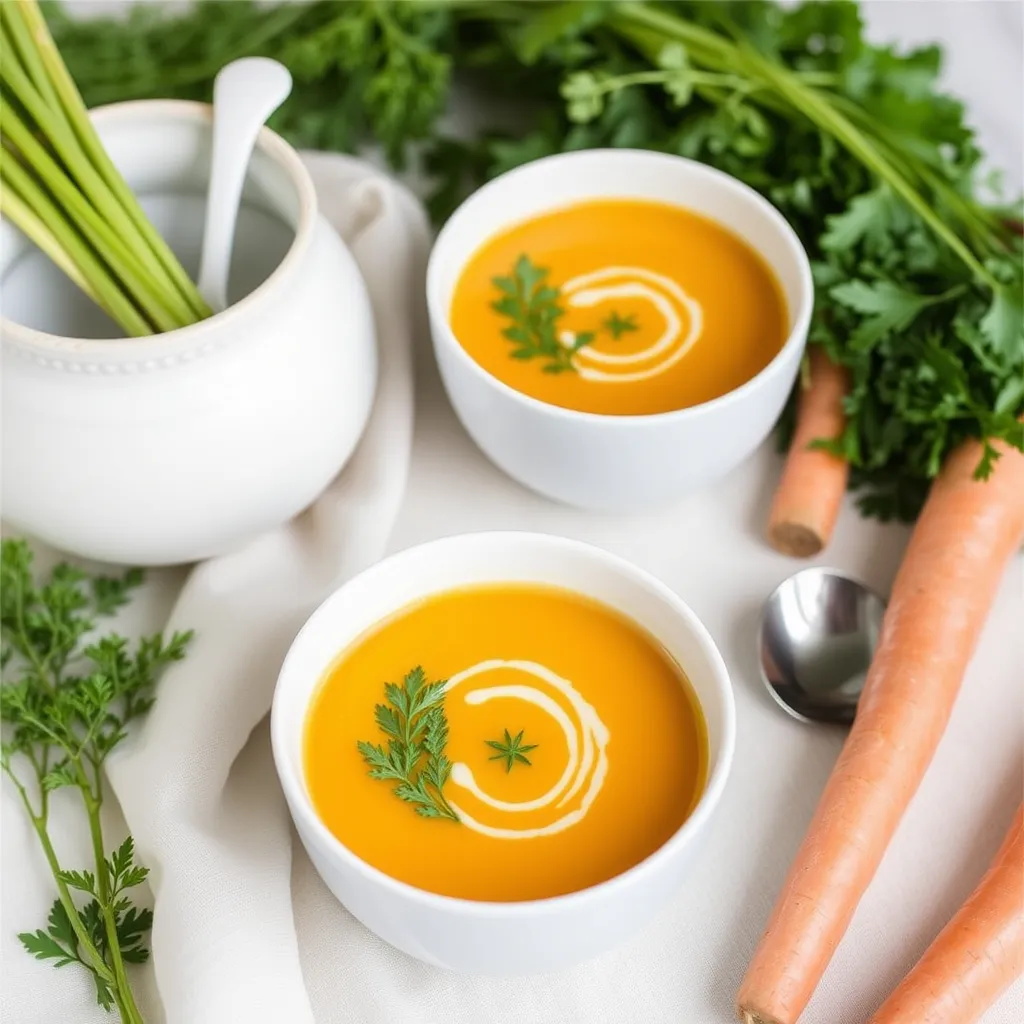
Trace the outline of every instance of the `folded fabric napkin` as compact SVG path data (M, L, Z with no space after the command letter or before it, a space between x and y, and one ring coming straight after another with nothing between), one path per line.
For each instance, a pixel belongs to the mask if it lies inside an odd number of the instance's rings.
M273 769L266 719L279 666L290 643L306 617L340 583L382 556L403 495L411 446L413 415L412 337L422 319L419 307L429 234L426 216L411 194L363 162L343 157L305 154L324 214L348 243L367 283L374 311L380 355L380 380L371 418L354 457L316 503L299 518L233 554L196 566L184 583L168 619L160 609L143 609L139 630L195 628L196 636L186 661L172 667L162 681L157 702L140 731L109 763L109 777L142 861L150 866L156 913L151 945L155 983L141 983L139 996L146 1019L189 1024L275 1021L299 1024L314 1020L301 969L292 901L292 834L288 812ZM43 921L17 920L5 890L3 1019L19 1024L111 1020L91 999L90 982L83 972L33 962L18 947L12 933ZM6 856L5 889L18 885L21 871L47 889L45 866L13 802L5 798ZM65 863L89 863L87 837L67 836ZM77 838L81 857L72 855Z

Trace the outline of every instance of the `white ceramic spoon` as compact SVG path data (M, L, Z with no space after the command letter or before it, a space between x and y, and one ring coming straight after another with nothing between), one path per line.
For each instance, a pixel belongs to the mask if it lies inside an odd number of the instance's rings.
M226 308L228 275L236 222L246 174L255 141L265 121L290 93L292 85L291 75L283 65L269 58L251 57L234 61L222 68L215 79L212 158L198 286L200 292L216 313Z

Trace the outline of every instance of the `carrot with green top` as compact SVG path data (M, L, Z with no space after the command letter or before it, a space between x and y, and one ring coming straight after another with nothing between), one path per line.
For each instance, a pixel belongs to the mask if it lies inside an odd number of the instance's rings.
M915 793L946 726L964 674L1007 564L1024 536L1024 453L1005 445L988 481L973 478L982 450L974 440L955 449L934 482L896 578L855 721L739 991L736 1008L743 1024L795 1024L806 1006L879 865L907 805Z

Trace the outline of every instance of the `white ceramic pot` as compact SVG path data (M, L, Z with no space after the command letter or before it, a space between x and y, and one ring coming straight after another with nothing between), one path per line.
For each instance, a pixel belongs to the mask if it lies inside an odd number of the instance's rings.
M3 290L3 519L70 553L114 562L153 565L190 561L228 550L292 517L312 502L351 455L368 417L376 382L376 349L369 299L352 255L319 213L313 183L295 151L273 132L263 129L250 166L233 259L229 309L193 326L144 339L121 339L109 321L7 223L0 224L0 280ZM198 262L210 158L211 112L204 104L148 100L95 110L93 119L106 148L151 217L192 274Z
M299 836L323 880L348 910L381 938L426 963L463 972L495 975L540 973L568 966L616 946L651 919L685 882L687 870L709 828L728 776L735 742L735 707L727 670L711 637L692 611L664 584L622 559L580 542L531 533L484 533L441 539L394 555L353 578L323 603L297 636L281 670L272 707L272 743L276 766ZM687 672L708 727L710 775L694 812L665 844L640 864L606 882L562 897L513 903L481 902L447 897L420 890L380 872L347 849L320 821L310 800L303 769L303 735L309 704L323 675L342 650L367 629L400 608L433 593L472 584L506 581L541 583L572 589L617 609L646 629Z
M642 508L674 499L711 482L734 468L762 443L779 417L797 375L813 305L813 287L808 259L796 235L778 211L752 189L723 173L682 157L637 150L589 150L547 157L506 173L478 190L458 209L440 233L428 267L427 294L434 347L444 385L463 426L488 457L514 479L550 498L588 509L617 511ZM787 301L790 331L781 351L763 371L734 391L701 405L656 415L613 416L579 412L550 405L511 389L477 364L455 338L448 321L452 295L463 268L476 250L496 233L526 219L585 199L634 197L682 206L714 219L745 240L774 269Z

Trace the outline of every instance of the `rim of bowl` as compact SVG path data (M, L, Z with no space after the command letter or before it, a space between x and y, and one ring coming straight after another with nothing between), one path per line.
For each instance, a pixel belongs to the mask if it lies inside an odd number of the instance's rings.
M430 254L427 270L427 302L434 321L443 324L442 338L432 331L435 346L443 343L457 351L457 357L486 383L530 408L563 418L578 421L620 422L624 425L636 425L685 417L730 404L754 390L776 372L794 348L805 346L814 303L814 287L809 258L796 232L775 206L754 189L730 174L689 158L651 150L624 148L596 148L556 154L534 160L506 172L483 185L464 200L441 228ZM800 308L794 312L786 340L765 367L744 383L720 396L698 404L658 413L620 415L582 411L548 403L519 391L492 374L473 359L457 339L450 323L450 310L443 308L439 294L440 256L457 219L471 215L471 206L497 192L511 179L539 165L549 165L596 158L617 159L640 159L677 166L682 165L713 180L722 188L753 199L777 228L796 256L802 293ZM538 204L533 216L594 199L616 197L609 194L594 193L566 203L548 207ZM776 273L761 251L740 236L743 241ZM684 203L665 203L684 209L690 209ZM522 221L508 221L505 229Z
M423 905L470 914L524 916L562 906L573 905L633 884L636 879L651 872L690 840L707 822L721 798L731 770L736 740L736 709L728 670L714 640L700 619L670 587L651 573L620 556L584 542L555 535L526 531L484 531L434 539L392 554L361 571L337 588L314 610L292 642L279 674L271 707L271 744L277 774L293 814L298 814L328 846L335 857L340 857L369 881ZM303 769L292 770L281 706L291 696L282 695L282 679L306 632L336 594L358 580L414 553L466 544L500 543L511 540L569 549L593 559L649 589L679 616L707 654L722 702L723 714L722 739L716 761L710 765L705 786L693 810L664 842L635 865L599 883L561 895L521 901L474 900L431 892L390 876L354 853L328 829L317 813L304 787ZM307 700L301 720L304 730L309 708Z
M0 323L4 336L22 344L66 354L71 344L75 354L103 356L157 357L166 349L184 341L202 341L201 335L259 301L294 264L309 246L318 207L313 181L296 150L272 129L264 125L257 136L256 145L288 175L298 197L298 216L293 239L286 253L268 277L252 291L225 309L193 324L145 337L88 339L48 333L0 316ZM211 122L213 105L191 100L143 99L106 104L89 110L89 117L97 126L121 119L135 119L144 111L154 115L193 121ZM130 351L126 351L126 343L130 343Z

